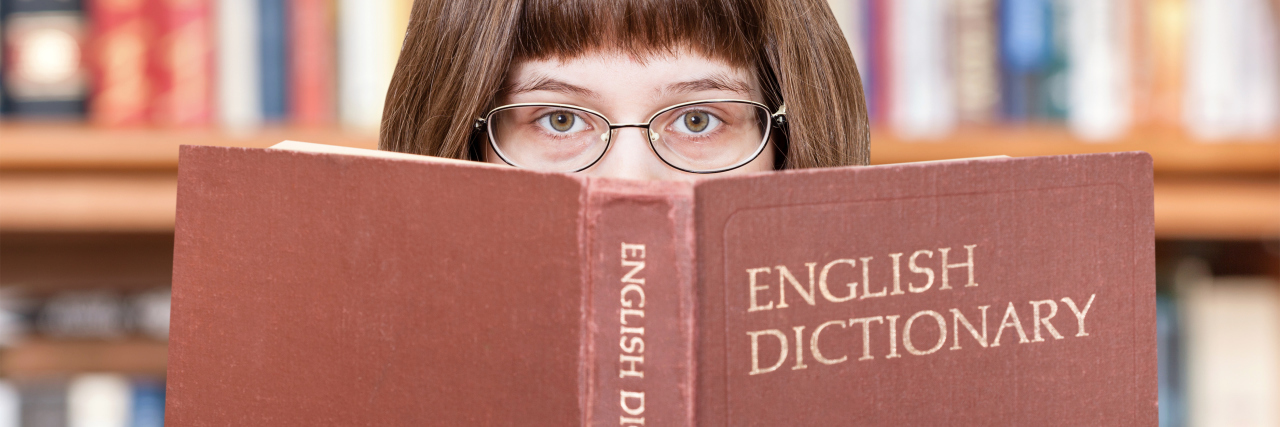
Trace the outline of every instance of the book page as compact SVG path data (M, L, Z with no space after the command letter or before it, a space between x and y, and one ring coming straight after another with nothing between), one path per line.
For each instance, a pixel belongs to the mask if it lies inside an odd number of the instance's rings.
M438 157L396 152L350 147L287 140L269 147L268 149L315 153L324 153L359 156L397 159L458 164L463 164L471 166L502 167L501 165Z

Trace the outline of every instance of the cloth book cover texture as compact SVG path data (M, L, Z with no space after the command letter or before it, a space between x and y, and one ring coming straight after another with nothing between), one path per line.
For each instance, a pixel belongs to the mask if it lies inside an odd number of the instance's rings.
M181 149L166 417L172 425L582 425L605 426L1157 425L1152 171L1150 157L1141 152L783 171L682 182L641 182L533 172L482 164L273 150L185 146Z

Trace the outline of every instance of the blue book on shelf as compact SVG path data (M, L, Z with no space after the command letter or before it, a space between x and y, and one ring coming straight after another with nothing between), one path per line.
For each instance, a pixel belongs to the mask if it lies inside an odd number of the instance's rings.
M1046 30L1049 36L1049 43L1047 43L1044 67L1041 77L1037 79L1037 89L1034 97L1037 104L1034 114L1037 118L1059 121L1065 121L1068 113L1068 82L1069 65L1067 49L1068 38L1067 29L1067 3L1061 0L1051 1Z
M263 119L268 122L285 120L287 112L288 86L287 82L288 70L288 33L286 4L285 0L258 0L259 13L261 82Z
M1181 333L1174 299L1166 295L1157 295L1157 306L1158 390L1158 408L1159 426L1167 426L1180 427L1186 425L1183 400L1180 342L1179 338Z
M1053 14L1051 0L1004 0L999 2L998 18L999 28L999 45L1002 74L1001 82L1002 114L1006 120L1014 122L1026 121L1033 116L1038 104L1035 100L1046 70L1051 61L1053 43L1052 24Z
M163 427L164 423L165 399L165 385L163 381L142 379L134 381L131 413L129 427Z

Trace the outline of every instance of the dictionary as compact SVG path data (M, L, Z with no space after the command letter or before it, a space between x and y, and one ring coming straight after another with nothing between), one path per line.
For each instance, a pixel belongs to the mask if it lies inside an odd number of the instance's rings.
M617 180L395 153L287 142L270 149L183 146L180 151L166 413L170 425L441 425L630 426L1157 425L1157 394L1152 159L1145 153L978 159L910 164L794 170L706 178L689 182Z

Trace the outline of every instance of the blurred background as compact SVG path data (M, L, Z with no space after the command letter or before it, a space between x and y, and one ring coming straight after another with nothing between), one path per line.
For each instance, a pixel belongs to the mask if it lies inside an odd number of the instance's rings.
M374 148L386 89L408 20L409 0L0 0L0 387L0 426L150 426L162 423L178 144L265 147L285 139ZM1141 150L1155 157L1161 424L1169 426L1280 426L1280 38L1280 0L829 0L858 62L872 117L872 163L880 164L993 155L1027 156Z

